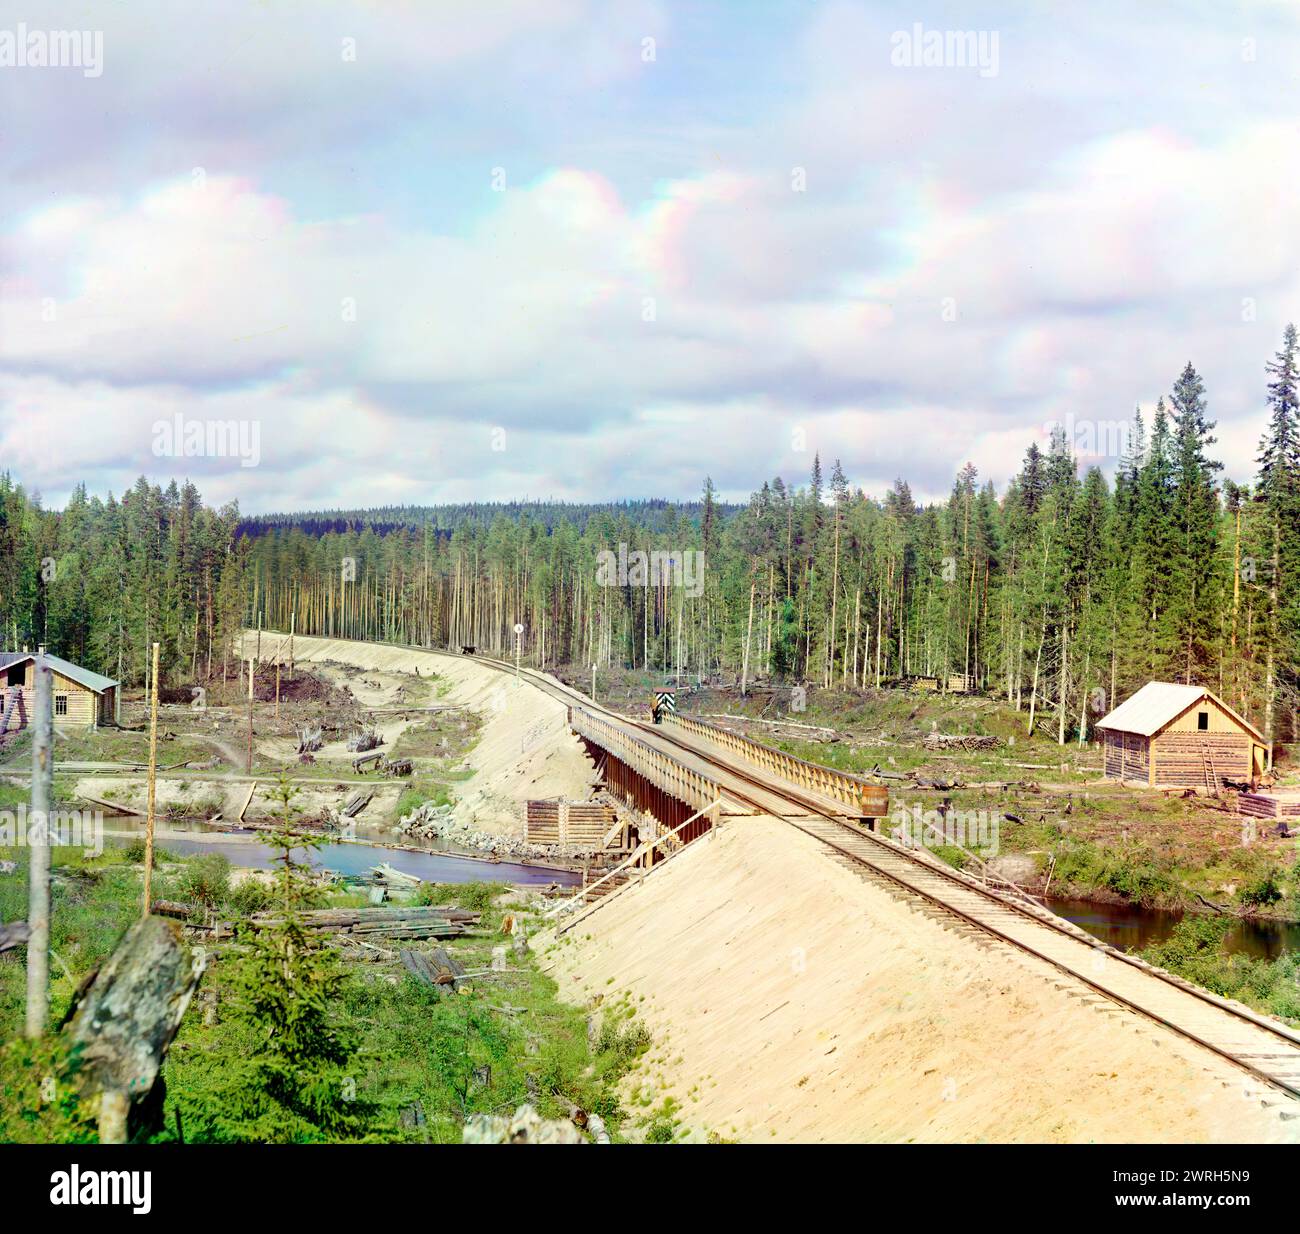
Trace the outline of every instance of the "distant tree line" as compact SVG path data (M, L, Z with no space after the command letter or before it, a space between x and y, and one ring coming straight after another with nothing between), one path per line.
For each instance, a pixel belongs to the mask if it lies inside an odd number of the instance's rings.
M878 500L851 486L837 460L827 480L816 456L805 486L766 481L744 507L723 507L708 480L698 503L528 504L353 511L241 520L234 507L206 510L191 484L162 491L142 480L119 501L90 499L80 489L61 513L47 512L7 478L0 478L0 615L9 642L45 640L62 653L130 682L142 679L149 640L161 638L169 677L221 672L240 622L317 634L509 653L521 622L528 659L536 664L624 665L670 676L772 677L857 689L917 675L963 678L1003 696L1063 742L1084 739L1099 714L1151 678L1208 684L1275 739L1296 734L1300 701L1300 412L1296 331L1288 325L1281 349L1267 366L1267 421L1251 486L1222 478L1203 381L1189 363L1147 420L1136 412L1112 482L1095 466L1080 477L1073 444L1062 426L1041 450L1035 442L1001 497L967 464L945 502L920 506L902 479ZM680 563L700 551L705 565L698 587L682 584ZM600 554L617 553L632 566L612 583ZM639 569L639 553L656 554L668 569Z

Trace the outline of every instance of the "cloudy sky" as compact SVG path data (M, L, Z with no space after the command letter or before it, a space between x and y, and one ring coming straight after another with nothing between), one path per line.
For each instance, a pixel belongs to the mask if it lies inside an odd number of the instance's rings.
M1116 424L1154 403L1189 359L1203 373L1229 474L1249 480L1263 420L1264 365L1300 308L1300 11L1294 0L979 4L643 0L263 0L0 3L0 466L58 506L75 482L118 493L137 476L193 478L207 497L251 512L507 498L693 497L708 473L725 495L741 498L775 473L803 483L815 450L872 494L903 474L921 496L943 495L967 459L1000 485L1053 421L1112 466ZM80 68L15 63L23 35L64 29L93 32ZM926 64L928 36L978 33ZM244 433L224 447L206 428L234 422ZM184 456L196 425L212 453Z

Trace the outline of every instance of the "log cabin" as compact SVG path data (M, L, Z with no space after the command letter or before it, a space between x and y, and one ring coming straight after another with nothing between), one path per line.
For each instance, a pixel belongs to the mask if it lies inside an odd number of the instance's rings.
M81 726L95 728L101 723L113 723L116 718L118 682L47 653L42 646L38 652L0 652L0 735L26 728L32 718L35 695L35 668L37 655L44 654L53 671L54 721L56 726Z
M1097 723L1104 736L1104 776L1109 779L1139 781L1158 788L1188 788L1216 792L1225 782L1248 783L1263 773L1268 765L1269 748L1261 732L1205 687L1151 681Z

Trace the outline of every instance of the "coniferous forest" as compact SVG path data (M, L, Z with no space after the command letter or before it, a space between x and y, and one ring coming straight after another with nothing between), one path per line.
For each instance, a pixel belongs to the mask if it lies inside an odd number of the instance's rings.
M232 635L245 624L317 634L508 652L520 621L528 659L542 665L622 665L667 675L794 679L822 687L873 688L904 677L961 675L1026 712L1027 723L1065 742L1083 739L1098 716L1149 678L1205 683L1276 740L1292 739L1300 710L1300 406L1296 331L1288 325L1261 392L1265 417L1254 476L1229 478L1216 458L1215 418L1203 381L1190 362L1149 415L1135 413L1113 476L1080 464L1064 429L1028 446L1018 472L1001 493L966 465L943 503L918 504L903 477L882 495L856 488L835 457L812 456L807 476L765 480L743 508L721 504L707 478L695 502L644 501L615 505L491 505L285 515L242 521L236 507L208 508L193 484L157 486L143 478L118 497L75 492L62 511L47 511L17 476L0 475L0 618L7 646L48 644L51 650L132 685L144 681L150 642L162 641L165 679L179 683L232 673ZM622 546L674 563L609 586L597 558ZM700 586L675 585L682 557L703 552Z

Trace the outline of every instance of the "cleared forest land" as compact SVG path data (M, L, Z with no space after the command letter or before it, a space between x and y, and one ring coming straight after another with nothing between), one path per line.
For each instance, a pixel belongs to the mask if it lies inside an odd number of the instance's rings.
M1017 881L1040 891L1048 884L1058 894L1168 908L1218 908L1236 913L1300 920L1300 873L1296 843L1242 823L1231 790L1217 798L1169 793L1103 780L1100 753L1094 744L1061 746L1048 736L1026 734L1026 714L989 697L924 694L904 690L808 691L804 710L791 710L789 689L761 689L743 700L736 690L704 690L679 698L679 707L816 763L859 774L882 773L890 786L891 806L926 812L943 808L997 816L997 850L988 853ZM992 749L936 751L924 748L926 735L935 732L997 738ZM963 856L952 848L943 854L958 865Z

